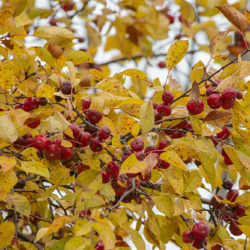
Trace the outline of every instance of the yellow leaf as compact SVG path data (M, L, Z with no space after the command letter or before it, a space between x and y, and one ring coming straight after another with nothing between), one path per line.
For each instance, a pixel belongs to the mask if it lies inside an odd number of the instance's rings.
M192 5L186 1L184 0L177 0L179 1L175 1L179 4L180 4L181 9L181 13L184 18L188 21L188 23L192 24L194 22L195 18L195 12Z
M53 220L53 223L47 228L40 228L37 233L36 237L35 242L39 241L40 239L46 236L58 231L60 229L66 224L72 221L72 219L70 217L66 216L61 216Z
M65 130L70 124L66 119L61 113L56 113L52 116L48 117L45 121L48 125L45 127L44 128L45 131L52 132L61 132Z
M115 243L116 242L115 235L113 231L110 227L100 223L94 223L93 225L93 229L97 231L104 245L104 248L107 249L114 249Z
M7 194L13 187L17 182L17 178L15 172L12 170L10 170L5 173L1 172L0 173L0 184L1 182L0 189L0 201L3 200L5 200L5 198Z
M65 28L56 26L39 26L34 33L34 35L46 40L57 45L61 47L70 47L73 45L72 41L75 37L74 33Z
M12 157L0 156L0 163L2 172L4 173L11 169L16 165L16 161L15 157Z
M174 212L174 204L172 198L170 196L166 196L163 195L159 196L152 196L152 201L153 199L154 203L159 211L164 214L168 217L172 217Z
M250 192L246 192L242 194L237 197L236 201L238 204L242 204L248 207L250 206Z
M108 77L108 75L103 73L102 71L94 69L90 69L89 71L93 76L95 80L99 81L103 80L103 79Z
M191 170L187 172L186 173L187 177L186 175L184 185L184 190L186 193L191 192L194 190L195 190L199 187L200 187L202 180L202 178L199 172L200 171L195 170Z
M45 84L47 83L43 83L40 85L39 86L36 92L36 97L41 98L39 97L51 98L53 97L55 90L55 88L50 86L51 85Z
M0 117L0 138L5 140L10 143L12 143L17 140L18 136L18 133L16 128L14 124L10 118L8 114Z
M84 219L76 221L75 225L74 226L73 230L76 236L82 236L88 234L92 229L92 225L94 224L90 221L86 219ZM106 186L105 184L104 186Z
M7 199L8 207L9 209L13 209L15 210L21 214L25 215L25 216L29 217L31 212L31 206L28 200L25 196L21 195L13 194L15 195L10 194L8 196L7 194ZM13 207L14 205L14 209Z
M72 60L74 64L74 65L78 65L84 63L94 63L94 61L90 54L86 52L81 51L77 51L72 49L73 50L69 50L64 53L66 54L64 54L67 61Z
M7 222L7 221L0 224L0 248L5 248L10 246L11 244L12 246L11 242L14 236L15 230L15 226L13 222Z
M69 239L66 243L64 247L64 250L71 250L73 249L78 250L82 250L86 249L87 246L91 244L91 240L89 239L84 238L79 236L73 236L73 237Z
M62 140L61 143L62 146L65 147L71 148L72 147L72 143L70 141L66 140Z
M218 54L216 53L219 47L220 43L224 42L226 38L226 37L231 30L229 29L230 30L220 32L213 37L210 43L209 50L210 48L210 54L212 58Z
M120 141L120 134L116 134L118 133L114 134L113 133L112 141L112 145L115 147L122 148L122 145Z
M101 180L100 174L99 176L100 171L97 171L93 169L90 169L82 172L77 176L76 183L77 184L87 189L92 190L94 187L94 189L98 189L101 183L100 178Z
M121 114L117 119L115 122L115 125L117 132L124 133L130 132L134 129L133 128L138 122L134 119L125 114Z
M169 151L165 152L160 155L160 159L164 160L165 161L170 163L170 164L183 170L187 170L187 166L186 165L183 161L175 151Z
M55 61L55 60L51 54L50 54L46 48L40 47L35 47L34 49L37 55L41 60L46 62L47 63L52 67L54 68L56 64Z
M199 157L201 161L202 167L205 173L205 177L207 182L211 184L212 188L213 190L215 186L216 177L216 174L214 164L215 164L215 160L212 159L209 153L201 151L199 153Z
M142 134L146 134L148 132L153 128L154 124L154 110L151 102L149 101L141 105L140 110L140 118L141 124Z
M147 80L147 76L143 71L136 69L128 69L120 73L121 74L132 77L143 80Z
M44 164L40 161L31 161L33 162L22 161L20 166L16 166L22 170L27 173L31 173L36 174L42 176L46 178L49 178L49 171Z
M129 227L129 232L131 236L132 241L136 248L136 249L141 250L146 249L146 246L144 241L141 235L140 234L140 233L133 229Z
M236 71L230 76L222 80L215 90L216 91L221 92L226 89L229 88L238 88L239 85L242 79L250 75L250 62L248 61L240 61L239 59L239 69ZM240 60L240 55L239 58Z
M141 169L145 168L146 167L146 163L141 161L139 162L136 157L135 154L131 154L122 164L120 170L120 174L131 173L137 173L141 171Z
M170 183L172 187L175 191L177 193L180 195L184 194L183 193L184 184L183 177L183 173L181 169L177 168L174 166L170 166L170 167L163 171L162 171L164 174L166 178Z
M174 68L183 58L185 56L187 51L188 51L189 43L187 40L180 40L173 43L168 50L166 60L166 67L170 70Z
M125 97L129 97L130 95L128 90L124 87L120 81L115 78L111 78L109 77L104 79L96 85L96 88L98 88L105 91L112 93L113 95Z
M190 78L191 82L195 82L199 83L202 79L204 75L204 68L205 66L203 62L201 61L198 62L193 66L190 74Z
M5 60L7 61L3 61L1 65L0 63L0 87L5 90L9 90L11 87L17 83L15 78L15 74L13 70L14 65L11 64L11 61Z

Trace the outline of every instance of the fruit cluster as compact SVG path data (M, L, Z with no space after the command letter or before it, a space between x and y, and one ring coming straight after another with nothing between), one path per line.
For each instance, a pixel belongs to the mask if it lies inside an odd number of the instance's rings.
M214 195L211 200L211 203L216 210L216 214L218 218L220 218L225 221L225 222L230 224L229 229L232 234L236 236L238 236L242 234L242 233L238 226L236 226L240 224L238 221L239 218L245 215L246 209L245 205L239 204L234 205L228 204L223 204L223 203L219 201L224 199L221 195L217 195L217 199ZM223 187L228 190L229 190L226 196L226 199L231 202L235 202L236 198L238 197L239 193L237 189L232 189L233 183L232 181L228 179L224 179L223 182Z
M184 243L192 243L192 246L198 249L205 247L203 246L207 244L206 242L206 238L209 234L210 231L208 225L203 221L199 221L201 222L196 223L193 228L192 230L188 230L184 232L183 233L182 238Z
M221 94L221 95L217 92L215 91L216 87L210 87L206 89L207 101L208 106L212 109L217 109L221 107L226 110L232 108L235 102L236 98L241 99L243 98L243 96L241 92L236 90L237 89L229 88L225 89Z

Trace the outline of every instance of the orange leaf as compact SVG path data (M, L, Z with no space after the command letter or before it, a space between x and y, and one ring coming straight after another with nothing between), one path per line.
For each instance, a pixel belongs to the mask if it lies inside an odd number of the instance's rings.
M212 124L220 126L220 125L224 125L230 121L232 117L232 114L228 112L216 110L209 112L205 118L204 117L204 122L208 122Z
M243 33L247 31L248 23L246 17L241 12L234 8L235 7L229 6L224 5L222 6L216 6L216 8L218 8L227 19L241 31L243 32Z

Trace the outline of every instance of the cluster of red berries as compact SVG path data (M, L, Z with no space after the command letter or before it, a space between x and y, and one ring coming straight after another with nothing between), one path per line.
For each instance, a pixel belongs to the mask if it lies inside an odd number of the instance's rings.
M211 87L206 90L207 99L207 103L208 105L211 109L217 109L221 107L226 110L232 108L235 102L236 98L241 99L243 98L243 96L241 92L236 90L237 89L229 88L224 90L221 94L221 97L220 94L217 92L215 92L216 87Z
M25 147L32 147L33 145L33 137L31 133L27 133L23 136L18 137L18 138L13 144L16 149L21 149Z
M168 116L171 115L172 110L170 105L174 99L174 95L169 91L167 91L162 94L162 99L163 103L158 104L154 103L153 104L154 111L155 121L157 121L161 120L164 116Z
M179 138L184 137L186 132L192 132L193 130L193 128L191 122L185 119L180 122L180 123L175 126L173 126L170 130L166 130L165 133L171 137L172 139L176 139ZM179 131L182 130L184 131Z
M223 198L221 195L217 195L217 200L214 196L213 198L212 196L211 203L216 210L216 214L218 218L222 218L225 222L230 224L229 229L232 234L236 236L238 236L242 234L242 233L238 226L236 226L240 224L238 221L239 218L245 215L246 210L245 206L241 204L233 205L233 206L229 204L224 204L218 200L223 200ZM223 187L228 190L229 190L226 196L227 201L235 202L235 201L239 194L238 190L234 189L232 189L233 183L232 181L228 179L224 179L223 182Z
M198 249L200 249L206 245L206 238L209 234L210 231L208 225L204 222L202 221L195 224L192 230L188 230L183 233L182 238L184 243L192 243L192 246Z

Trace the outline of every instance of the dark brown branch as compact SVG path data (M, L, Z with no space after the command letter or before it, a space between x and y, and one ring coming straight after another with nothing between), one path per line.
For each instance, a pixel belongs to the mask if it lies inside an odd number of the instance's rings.
M43 250L43 246L42 248L38 243L34 242L34 239L18 231L17 233L17 237L24 241L31 243L32 243L36 246L38 250ZM40 242L38 242L41 244L44 244Z

